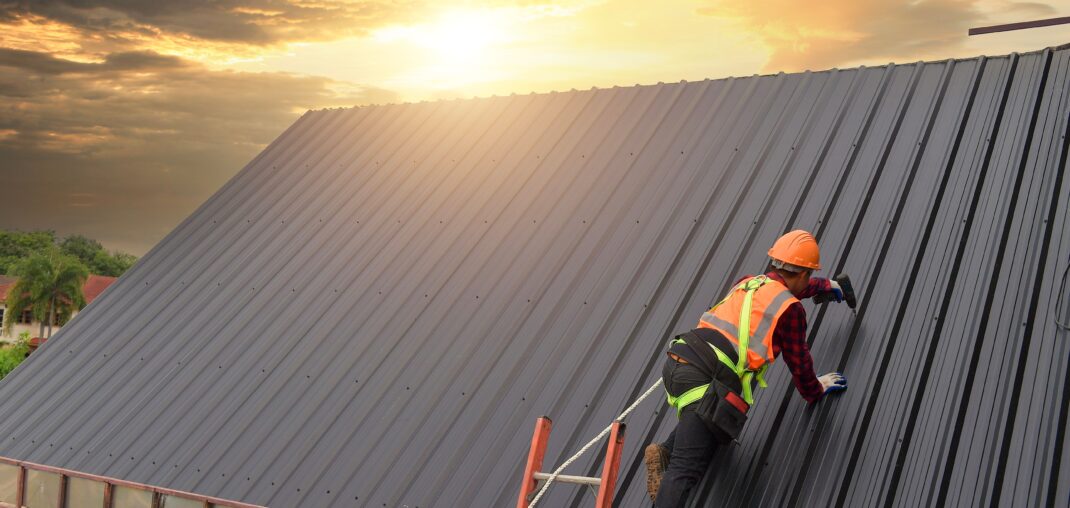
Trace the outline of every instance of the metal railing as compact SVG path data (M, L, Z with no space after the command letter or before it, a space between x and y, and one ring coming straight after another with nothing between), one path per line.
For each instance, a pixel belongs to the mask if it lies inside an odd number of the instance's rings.
M114 506L115 487L128 488L150 493L152 508L159 508L165 505L165 498L176 498L200 503L205 508L221 507L232 508L266 508L261 506L218 498L123 480L74 471L61 468L0 457L0 464L18 467L15 504L0 501L0 508L21 508L26 506L28 471L37 471L59 475L59 486L54 506L61 508L68 508L68 494L69 478L85 479L103 484L102 508L120 508Z

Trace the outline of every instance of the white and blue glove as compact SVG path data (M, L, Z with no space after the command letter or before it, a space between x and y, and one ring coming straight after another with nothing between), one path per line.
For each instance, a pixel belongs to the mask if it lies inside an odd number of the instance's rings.
M818 377L819 382L821 383L825 394L847 390L847 380L841 373L833 372Z
M834 299L838 304L844 301L844 294L843 290L840 285L835 279L829 281L831 288L831 294Z

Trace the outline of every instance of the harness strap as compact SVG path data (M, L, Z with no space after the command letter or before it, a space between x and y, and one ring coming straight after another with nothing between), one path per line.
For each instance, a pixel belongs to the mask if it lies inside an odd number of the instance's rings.
M700 400L711 385L711 382L691 389L686 391L678 397L674 397L666 391L669 405L676 408L679 418L679 416L683 408Z
M764 375L768 367L768 363L763 364L757 371L749 369L750 316L753 305L753 295L762 286L771 280L763 275L754 277L735 286L729 294L708 311L711 312L730 298L735 291L741 290L746 291L740 314L737 356L737 361L733 362L727 354L711 344L707 343L717 356L719 360L731 369L740 378L742 386L742 398L749 405L753 404L752 384L756 379L760 388L767 388ZM708 383L691 389L676 397L666 392L669 405L677 409L678 416L684 407L701 399L711 384ZM682 339L676 339L673 343L687 343Z

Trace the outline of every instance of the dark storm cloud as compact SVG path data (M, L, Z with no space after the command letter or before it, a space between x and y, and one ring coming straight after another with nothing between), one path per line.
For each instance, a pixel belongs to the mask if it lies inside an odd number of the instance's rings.
M772 51L765 70L786 71L828 68L852 64L862 60L906 61L930 58L942 58L964 44L967 29L988 21L980 9L978 0L922 0L909 2L901 0L842 0L818 2L801 2L794 0L719 0L708 2L698 10L700 14L735 20L745 29L758 35ZM1029 2L1007 2L1002 5L1004 10L1017 12L1021 15L1044 15L1053 13L1051 6Z
M182 67L186 65L180 58L143 51L122 52L109 54L102 63L90 63L76 62L59 58L47 53L12 49L0 47L0 65L34 73L52 75L70 73L102 73L120 71L135 71L158 70Z
M139 254L158 241L307 109L397 101L397 96L390 91L341 83L325 78L276 73L250 73L210 70L195 64L147 52L113 54L97 65L73 62L42 53L0 49L0 180L13 190L0 204L0 228L47 228L90 235L110 246Z
M31 16L40 16L91 32L111 33L128 30L141 31L146 35L157 33L179 34L205 40L263 45L302 40L326 40L344 36L365 34L369 29L388 23L405 21L414 13L417 2L381 0L373 1L320 0L314 1L290 0L47 0L20 1L0 0L0 20Z

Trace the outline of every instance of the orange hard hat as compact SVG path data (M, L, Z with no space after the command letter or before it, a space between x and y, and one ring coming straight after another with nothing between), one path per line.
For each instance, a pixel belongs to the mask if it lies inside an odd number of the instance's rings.
M809 232L802 230L794 230L783 235L779 238L768 252L770 258L785 264L812 270L820 270L820 256L817 241ZM778 268L790 269L792 267L778 266Z

